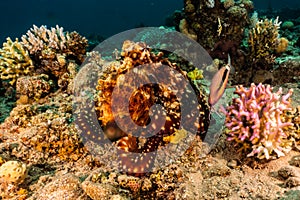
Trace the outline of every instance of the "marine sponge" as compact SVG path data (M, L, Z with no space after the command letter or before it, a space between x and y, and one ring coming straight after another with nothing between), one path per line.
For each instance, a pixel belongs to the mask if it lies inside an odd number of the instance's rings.
M235 92L239 97L233 99L232 104L225 109L222 109L226 116L225 125L227 128L228 140L234 142L236 146L239 146L241 150L248 152L248 157L255 156L260 159L266 158L267 159L273 158L274 153L278 156L284 156L287 152L291 150L291 143L288 137L288 133L283 131L294 124L290 122L285 122L284 117L284 112L291 110L290 97L293 91L291 88L286 95L281 97L282 91L281 87L276 94L272 92L273 88L268 85L261 85L263 84L256 85L252 83L250 88L248 90L242 86L237 86Z
M10 84L14 85L18 77L26 75L31 75L33 72L34 67L31 59L28 52L17 39L13 42L11 38L7 38L7 42L3 43L3 47L0 51L0 79L5 80L10 80Z
M12 184L10 183L17 185L23 182L27 174L27 169L26 164L22 163L18 161L7 161L7 162L0 166L0 179L2 179L2 181L8 184Z

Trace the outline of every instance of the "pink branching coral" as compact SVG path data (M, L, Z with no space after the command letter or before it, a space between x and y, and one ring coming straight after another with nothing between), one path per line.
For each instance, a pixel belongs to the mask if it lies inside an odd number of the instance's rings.
M235 93L240 96L238 98L234 98L232 104L225 109L223 107L222 111L226 116L225 125L228 130L228 141L234 141L240 148L240 150L244 150L249 153L247 156L255 156L260 159L264 158L269 159L273 157L274 151L278 157L283 156L289 151L291 150L292 143L290 140L288 133L284 132L289 127L293 125L293 123L285 122L284 118L285 112L291 110L290 98L293 92L291 88L286 95L282 95L282 91L281 87L276 94L272 92L273 88L268 85L261 85L263 84L256 85L252 83L250 89L247 89L242 86L237 86Z

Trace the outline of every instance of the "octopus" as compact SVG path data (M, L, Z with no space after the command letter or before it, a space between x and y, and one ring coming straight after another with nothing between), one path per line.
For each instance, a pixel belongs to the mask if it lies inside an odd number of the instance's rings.
M170 62L163 52L153 52L145 43L139 42L136 43L128 40L123 43L121 55L119 62L113 62L107 67L103 67L100 77L96 86L97 94L95 100L87 103L85 108L82 108L81 114L76 118L76 122L81 130L85 133L85 140L91 140L97 143L104 143L107 139L115 145L119 152L119 158L121 165L121 169L131 175L140 176L150 171L153 167L153 161L157 150L162 148L171 143L176 143L189 132L195 133L203 139L208 128L210 120L210 106L206 99L204 94L193 84L187 73L180 68L180 64ZM157 76L155 72L163 73L163 76ZM100 134L100 128L104 130L104 134ZM134 158L129 153L134 153ZM96 119L91 116L96 115ZM178 100L178 95L181 96Z

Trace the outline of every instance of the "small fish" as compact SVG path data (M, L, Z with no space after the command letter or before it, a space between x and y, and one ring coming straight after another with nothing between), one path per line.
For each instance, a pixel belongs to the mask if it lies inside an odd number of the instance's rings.
M228 57L228 64L223 67L218 71L217 72L212 79L210 87L209 102L210 105L212 106L218 102L218 101L222 96L225 90L227 84L230 71L231 67L231 60L229 54Z

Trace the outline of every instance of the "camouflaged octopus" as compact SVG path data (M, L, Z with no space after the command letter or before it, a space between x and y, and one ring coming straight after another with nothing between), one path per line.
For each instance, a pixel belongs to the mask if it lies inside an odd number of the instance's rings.
M100 78L96 87L98 91L95 104L84 111L84 115L78 117L77 121L81 129L87 133L87 139L100 143L104 138L108 138L120 151L119 155L122 167L122 169L126 170L129 174L140 175L147 171L153 167L153 156L147 156L149 152L154 152L170 143L169 136L174 136L179 130L181 122L181 106L174 93L165 86L158 84L147 84L134 90L129 99L129 114L131 119L139 126L145 126L150 123L155 128L156 124L150 118L151 105L159 104L165 108L165 122L160 130L154 135L147 135L147 132L141 132L139 137L123 131L127 127L119 127L115 120L112 108L112 104L123 104L123 102L117 98L112 99L113 91L118 81L122 80L127 72L141 65L146 65L150 68L156 68L163 65L167 66L179 72L182 76L175 76L171 74L164 75L172 85L178 85L181 81L182 77L187 80L192 86L194 91L188 91L186 98L190 99L190 95L196 95L197 99L196 106L191 108L191 110L198 110L197 122L189 122L189 117L184 123L191 123L193 127L201 137L203 139L208 128L210 120L210 106L202 92L193 85L189 79L186 72L182 70L178 64L172 63L166 58L162 52L155 53L143 42L136 43L129 41L125 41L122 48L121 57L120 62L111 62L108 66L103 67ZM132 152L140 154L139 159L133 160L121 152ZM93 108L97 116L98 122L93 122L89 121L89 113L93 112ZM139 77L150 82L149 77L142 71L138 72ZM130 90L131 85L126 83L131 83L133 80L126 80L124 88ZM100 135L99 125L104 132L105 137ZM127 115L121 112L117 112L118 116ZM124 126L130 126L130 122L126 123L121 124ZM187 116L193 117L193 112ZM183 92L179 90L177 94ZM192 105L190 102L185 102ZM154 120L157 117L153 116Z

